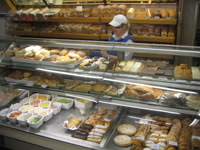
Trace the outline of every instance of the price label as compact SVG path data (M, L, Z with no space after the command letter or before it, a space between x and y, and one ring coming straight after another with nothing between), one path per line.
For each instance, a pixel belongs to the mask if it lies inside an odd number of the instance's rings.
M153 18L157 19L160 19L160 16L156 16Z
M147 34L143 34L143 36L149 36Z
M106 33L106 30L104 29L103 28L102 33Z
M30 17L29 16L28 21L33 21L33 19L34 18Z
M141 137L136 137L136 139L143 140L144 141L145 140L144 136L139 136Z
M123 94L123 89L118 89L118 93L119 95Z
M155 133L162 134L162 133L161 129L160 131L154 131Z
M171 19L171 17L167 17L167 19Z
M152 118L150 117L145 117L145 119L149 120L147 121L152 121Z
M88 17L88 14L85 14L84 17Z
M151 149L158 150L160 149L160 146L157 144L153 144L155 143L151 144Z
M133 16L129 16L130 19L133 19L135 17Z
M137 34L132 34L135 36L137 36Z
M19 19L16 17L14 17L14 20L17 21Z
M76 6L76 10L78 11L82 11L83 9L83 7L81 6Z
M112 96L110 96L104 95L103 98L108 99L112 99Z
M196 139L200 140L200 136L192 136L192 139Z
M178 143L173 141L169 141L169 145L176 146L178 146Z
M24 21L27 19L25 17L21 17L21 20Z
M146 16L147 19L152 18L150 16Z
M48 86L44 84L40 86L43 88L46 88Z
M148 124L148 120L140 119L139 124Z

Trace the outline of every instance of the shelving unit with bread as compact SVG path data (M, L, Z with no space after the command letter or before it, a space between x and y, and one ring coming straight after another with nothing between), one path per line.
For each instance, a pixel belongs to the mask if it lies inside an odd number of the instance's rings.
M98 24L104 26L111 21L114 15L119 14L124 14L128 19L132 26L137 25L156 25L173 26L176 28L177 20L177 12L176 12L178 5L178 1L162 1L158 2L154 1L127 1L123 2L118 5L115 4L111 5L110 4L116 1L107 1L107 5L103 6L104 5L98 5L94 0L94 6L90 6L92 1L74 1L72 5L70 0L65 2L63 0L63 5L58 7L59 6L55 5L50 9L46 8L30 8L30 6L27 8L20 6L18 11L10 12L10 21L17 24L24 23L36 24L40 22L49 23L61 24L66 23L87 23ZM176 40L176 29L173 32L173 37L151 37L139 35L133 35L134 40L139 42L164 43L174 44ZM48 33L49 37L64 38L68 38L67 33L66 34ZM108 39L106 35L101 35L101 33L98 38L94 38L94 40L106 40ZM86 34L85 39L92 39L93 36L89 37ZM23 36L22 31L20 35L17 31L16 34ZM71 37L75 38L77 33ZM131 5L127 4L127 2L131 2ZM29 34L24 32L25 36ZM102 32L106 29L102 28ZM109 31L109 35L113 31ZM84 39L82 35L80 39ZM70 35L74 33L71 31ZM41 34L40 37L44 37ZM85 4L80 7L83 3ZM128 30L131 32L132 29Z
M199 119L198 112L200 108L199 98L200 83L197 77L200 72L200 68L196 67L191 68L182 64L175 67L178 73L177 78L163 76L160 78L154 76L142 75L137 72L146 65L150 68L155 69L159 66L165 69L174 66L164 59L160 60L145 58L134 58L127 62L118 60L116 64L104 58L89 57L91 51L100 50L105 51L113 48L117 51L121 51L126 52L131 50L138 53L163 54L173 56L181 56L200 57L199 48L185 46L176 46L137 44L114 43L89 41L64 40L58 39L54 40L48 39L36 39L16 38L3 54L3 60L0 64L0 76L1 84L31 91L51 95L57 95L66 97L83 99L94 103L95 106L87 111L81 110L80 112L87 115L81 116L77 109L61 110L61 112L52 118L52 121L44 122L40 128L32 130L28 127L22 127L15 123L11 123L5 120L0 122L0 128L1 134L6 136L9 131L12 130L9 135L18 139L23 135L22 141L26 136L27 142L38 145L36 141L44 140L48 146L49 139L55 143L50 146L55 149L58 141L64 148L68 144L72 144L77 146L75 149L84 147L84 149L117 149L122 150L124 145L128 148L139 146L134 141L140 138L140 142L147 143L143 147L159 146L164 147L180 147L179 143L184 141L178 139L184 139L190 145L189 141L193 140L192 136L200 136L195 133L184 135L184 132L191 132L191 130L200 130L196 126L189 128L193 118ZM94 140L90 138L87 138L88 134L80 135L84 130L80 130L79 134L74 134L61 125L67 119L65 118L72 115L83 119L83 122L94 126L92 134L101 135L95 132L102 132L103 136L100 138L95 136ZM94 67L89 70L84 70L83 66L88 67L92 66L87 59L92 59L96 65L103 64L99 70ZM98 129L108 124L107 131ZM125 141L120 141L122 132L125 136ZM122 71L112 70L122 66ZM180 136L176 135L175 129L180 132ZM198 147L193 141L191 147ZM31 140L32 137L38 137L37 140ZM16 132L21 135L16 138ZM190 79L185 78L189 73ZM106 118L101 120L104 113ZM43 143L39 146L47 147ZM174 136L178 137L176 139L170 138ZM105 69L106 64L110 69ZM129 129L124 132L124 127ZM95 123L92 121L98 117ZM162 145L156 143L162 141ZM1 118L2 120L2 112L0 109ZM128 140L133 139L133 143ZM52 133L52 129L57 129L53 132Z

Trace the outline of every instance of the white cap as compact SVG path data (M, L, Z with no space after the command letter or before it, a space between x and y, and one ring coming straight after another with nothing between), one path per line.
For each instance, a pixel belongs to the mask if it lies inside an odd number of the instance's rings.
M128 20L127 19L124 15L120 14L115 16L114 17L113 19L109 24L114 27L118 27L123 24L128 24Z

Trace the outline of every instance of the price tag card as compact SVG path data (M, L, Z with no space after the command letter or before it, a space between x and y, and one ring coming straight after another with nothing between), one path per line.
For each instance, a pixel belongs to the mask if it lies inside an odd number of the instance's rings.
M157 144L153 144L155 143L151 144L151 149L156 150L160 150L160 146Z
M135 17L133 16L129 16L130 19L133 19Z
M200 140L200 136L192 136L192 139L196 139Z
M144 141L145 140L144 136L140 136L142 137L136 137L136 139L143 140Z
M148 124L148 120L142 119L140 119L139 124Z
M173 141L169 141L169 145L176 146L178 146L178 143Z
M40 86L43 88L46 88L48 86L44 84Z
M137 36L137 34L132 34L135 36Z
M30 17L29 16L28 21L33 21L33 19L34 18Z
M147 34L143 34L143 36L149 36Z
M104 95L103 98L108 99L112 99L112 96Z
M26 17L21 17L22 22L23 21L26 21Z
M162 131L160 130L156 131L154 131L155 133L162 134Z
M19 19L16 17L14 17L14 20L17 21Z
M167 19L171 19L171 17L167 17Z
M146 16L147 19L152 18L150 16Z
M156 16L153 18L157 19L160 19L160 16Z
M84 17L88 17L88 14L85 14Z
M106 33L106 30L104 29L103 28L102 33Z
M81 6L76 6L76 10L79 11L83 11L83 7Z
M119 95L123 94L124 89L123 91L123 89L118 89L118 93Z

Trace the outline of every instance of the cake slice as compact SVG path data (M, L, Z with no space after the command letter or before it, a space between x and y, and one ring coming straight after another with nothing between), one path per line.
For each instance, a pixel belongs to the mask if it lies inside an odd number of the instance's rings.
M122 71L127 72L129 72L134 64L134 61L128 61L124 67L123 66Z
M192 79L196 80L200 80L200 68L198 67L192 67Z
M130 71L131 72L137 74L139 73L137 72L140 72L142 70L143 66L144 65L140 62L135 62L135 63L132 67Z

